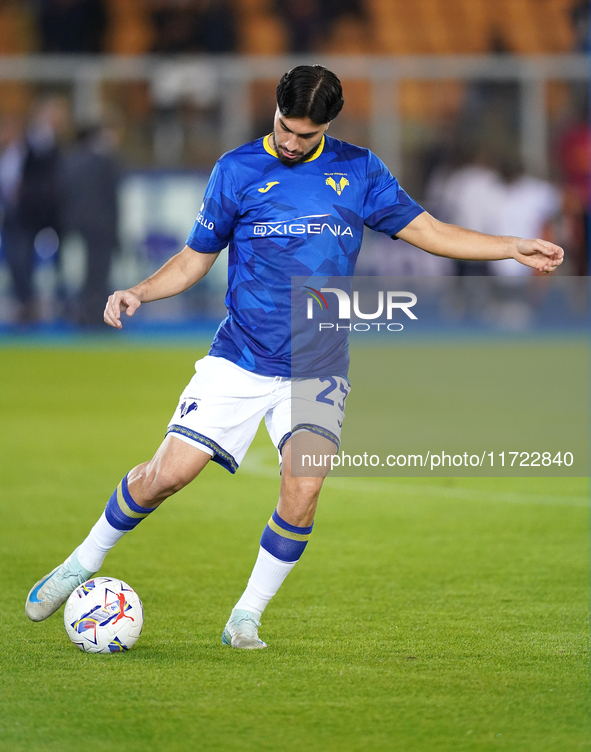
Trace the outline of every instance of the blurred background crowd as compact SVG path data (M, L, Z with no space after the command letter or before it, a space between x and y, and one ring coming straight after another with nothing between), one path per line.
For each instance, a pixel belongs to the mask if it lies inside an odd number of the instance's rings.
M182 246L200 205L209 170L223 150L270 131L274 109L274 90L279 74L296 62L359 61L368 78L334 67L344 82L346 106L330 133L375 150L402 181L403 187L438 218L484 232L546 238L564 245L568 257L560 274L589 275L591 155L589 108L589 0L333 0L0 0L0 327L58 321L98 326L108 291L147 275ZM512 261L478 264L440 260L368 232L358 271L363 274L522 277L529 271ZM181 314L217 317L223 310L224 271L223 267L181 302L162 304L154 315L175 317ZM545 127L537 132L524 98L529 78L518 71L523 60L545 72L536 91ZM440 59L470 55L470 75L436 76ZM379 71L390 55L411 59L407 71L391 81ZM530 149L529 132L542 141L541 150ZM427 61L423 72L413 72L412 59Z

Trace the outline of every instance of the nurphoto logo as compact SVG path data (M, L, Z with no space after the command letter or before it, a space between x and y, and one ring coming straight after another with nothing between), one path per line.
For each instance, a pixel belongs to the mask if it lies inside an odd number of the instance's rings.
M417 304L417 297L414 293L406 291L378 291L375 310L367 312L361 311L359 299L359 291L353 291L352 298L352 304L353 316L364 321L348 325L336 323L319 322L319 331L333 329L337 330L346 328L350 331L371 331L380 331L382 327L389 331L400 331L404 328L403 324L392 321L394 311L402 311L410 320L417 320L417 316L410 309ZM329 303L324 294L330 293L336 295L338 306L338 319L351 321L352 316L350 295L342 289L334 287L329 287L317 289L305 286L306 293L309 297L307 304L307 319L314 319L314 302L317 302L321 310L329 310ZM382 322L364 323L368 320L383 318L384 314L388 323Z

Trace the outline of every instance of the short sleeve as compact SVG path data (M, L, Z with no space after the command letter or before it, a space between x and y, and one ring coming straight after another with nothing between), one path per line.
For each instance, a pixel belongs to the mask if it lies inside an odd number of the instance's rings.
M413 219L425 210L416 202L401 188L384 163L373 153L369 152L367 168L368 187L364 205L364 224L375 231L382 232L392 237L409 224Z
M187 240L187 245L197 251L205 253L217 253L227 246L231 238L239 216L239 206L230 177L222 165L218 161L211 175L207 186L202 206Z

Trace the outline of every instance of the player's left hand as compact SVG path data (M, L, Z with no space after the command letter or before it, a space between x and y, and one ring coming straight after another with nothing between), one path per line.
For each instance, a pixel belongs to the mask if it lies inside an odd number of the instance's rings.
M514 258L521 263L544 273L552 273L563 262L564 256L564 252L562 248L548 241L540 239L517 239L516 248Z

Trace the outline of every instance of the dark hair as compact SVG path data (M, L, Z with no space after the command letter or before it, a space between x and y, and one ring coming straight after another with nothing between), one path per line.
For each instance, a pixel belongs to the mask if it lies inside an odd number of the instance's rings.
M302 65L293 68L282 76L277 87L277 102L279 110L283 116L293 118L308 118L317 125L322 125L334 119L340 112L344 103L341 83L337 76L322 65Z

